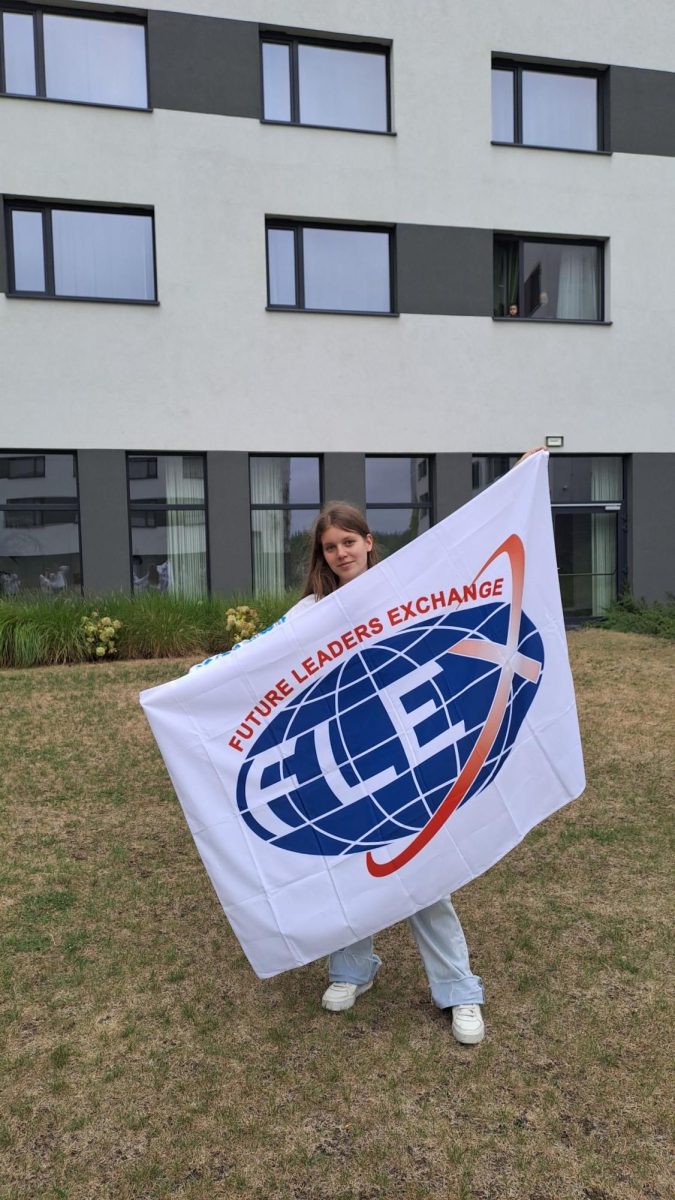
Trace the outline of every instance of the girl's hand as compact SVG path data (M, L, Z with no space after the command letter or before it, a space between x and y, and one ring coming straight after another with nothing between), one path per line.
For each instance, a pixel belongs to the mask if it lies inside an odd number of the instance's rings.
M527 458L536 453L546 450L546 447L541 445L530 449L521 456L513 466L516 466L523 462Z

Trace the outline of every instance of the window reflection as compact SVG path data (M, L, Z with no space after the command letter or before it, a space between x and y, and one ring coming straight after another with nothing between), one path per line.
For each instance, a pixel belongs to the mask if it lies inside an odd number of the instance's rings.
M43 16L46 93L49 98L134 107L147 107L145 29L141 24L49 14Z
M252 538L254 587L257 592L278 593L302 583L307 566L308 534L320 506L320 472L318 456L252 456L250 460Z
M0 595L14 596L35 590L54 597L81 587L81 568L79 538L79 514L74 456L70 454L6 454L0 454Z
M34 15L6 11L2 15L2 26L4 49L5 89L10 94L33 97L36 93L36 82L34 36Z
M307 308L361 311L390 311L390 297L389 234L339 229L306 228L303 235L304 249L305 302Z
M384 54L325 47L300 43L298 48L299 94L300 123L379 131L387 131L387 95L386 58Z
M57 295L122 299L155 300L152 225L151 216L84 211L54 209L52 213L55 289Z
M525 144L553 147L594 150L598 149L597 124L597 79L550 72L522 70L522 139Z
M204 460L203 455L129 455L127 459L130 503L129 511L132 553L132 586L135 594L151 591L197 597L205 595L208 589L207 566Z
M368 520L382 557L386 557L431 527L431 496L430 465L428 457L384 456L367 456L366 461L366 495Z

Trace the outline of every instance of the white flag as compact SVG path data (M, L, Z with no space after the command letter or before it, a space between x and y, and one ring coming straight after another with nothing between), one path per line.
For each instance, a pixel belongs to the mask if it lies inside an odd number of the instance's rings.
M141 693L141 699L197 846L222 905L255 972L263 978L313 960L386 927L439 900L491 866L541 820L583 791L584 772L555 561L545 452L528 459L458 511L350 583L235 650L177 680Z

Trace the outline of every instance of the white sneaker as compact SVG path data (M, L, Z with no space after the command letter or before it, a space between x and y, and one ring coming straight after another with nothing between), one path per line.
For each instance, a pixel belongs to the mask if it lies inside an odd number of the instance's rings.
M363 985L357 985L346 982L332 982L324 993L322 999L322 1007L330 1011L345 1011L353 1006L356 998L371 988L373 984L373 980Z
M452 1032L456 1040L463 1044L478 1044L484 1039L485 1029L480 1004L461 1004L452 1007Z

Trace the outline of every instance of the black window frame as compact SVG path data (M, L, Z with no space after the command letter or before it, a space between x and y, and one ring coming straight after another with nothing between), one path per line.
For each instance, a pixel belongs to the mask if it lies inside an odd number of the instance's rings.
M125 452L125 466L127 501L127 515L129 558L129 575L131 594L134 594L133 560L135 556L133 550L133 528L155 528L166 524L166 520L150 522L146 520L141 524L132 524L132 514L153 514L160 513L165 515L169 511L198 511L204 513L206 575L206 595L211 596L211 583L208 468L206 452L196 451L157 451L135 450ZM157 470L154 476L145 476L141 480L131 478L129 472L130 459L139 458L149 460L166 457L181 458L197 457L203 460L203 469L204 497L202 504L170 503L163 499L155 498L147 498L135 500L131 498L131 483L141 482L145 479L157 479Z
M128 13L121 9L106 11L91 9L84 6L77 8L14 3L10 2L0 2L0 95L14 99L47 101L54 103L117 109L134 112L151 112L149 45L147 18L130 9ZM144 30L146 94L147 105L110 104L102 101L76 100L49 96L46 91L46 72L43 19L45 14L84 19L98 20L114 24L132 24L141 26ZM6 91L4 37L2 16L5 11L33 16L33 26L36 90L34 95Z
M515 322L519 321L537 324L562 324L605 325L610 323L606 320L605 289L606 280L605 261L605 249L608 239L601 238L542 235L529 233L517 234L506 232L495 231L493 254L493 281L497 243L510 243L518 245L518 316L499 315L495 312L493 299L493 320ZM536 317L522 315L525 309L524 298L525 293L524 262L524 243L539 243L567 246L593 246L599 250L599 314L596 318Z
M503 141L491 138L492 145L517 146L535 149L557 150L563 152L594 154L608 154L608 68L587 66L564 61L558 62L548 61L544 63L500 55L492 55L491 70L511 71L512 75L514 126L514 137L512 141ZM536 72L542 74L558 74L595 79L597 83L597 147L593 149L570 146L561 147L540 143L524 142L522 138L523 121L522 92L522 71Z
M384 136L394 136L392 124L391 71L391 41L371 42L360 39L309 37L261 28L259 45L261 123L276 125L335 130L345 132ZM305 45L336 50L343 50L362 53L377 54L385 57L387 125L387 130L365 129L346 126L317 124L300 120L300 87L298 57L299 45ZM265 116L263 45L267 43L289 46L290 117L288 121Z
M154 206L131 206L111 204L92 204L52 199L47 200L5 195L4 200L4 228L7 262L7 296L16 299L35 299L74 302L158 306L156 234ZM95 296L71 295L56 293L52 227L51 215L54 210L64 210L83 213L100 213L112 215L125 215L149 217L151 221L152 238L154 299ZM44 291L17 290L15 286L15 273L12 216L13 211L42 213L43 250L45 287Z
M75 495L69 498L57 498L55 503L50 497L40 498L13 497L5 504L0 503L0 512L8 513L18 517L22 513L31 514L34 519L26 526L10 525L9 528L37 528L45 525L44 514L59 513L74 514L75 519L72 523L76 525L78 534L78 552L80 581L78 590L82 593L84 586L84 568L82 550L82 543L79 477L77 466L77 451L68 449L56 449L37 451L30 449L19 451L14 449L6 450L0 449L0 458L25 458L42 459L45 469L41 476L31 476L35 478L46 478L46 457L68 455L72 456L75 485ZM48 520L47 524L59 524L62 522L52 522ZM25 476L17 478L31 478Z
M353 316L386 317L398 317L396 279L396 229L394 225L384 225L302 219L275 217L265 217L265 239L267 310L272 311L339 314ZM305 305L304 266L304 251L302 233L305 229L340 230L351 232L369 232L389 235L389 278L390 310L364 310L329 308L310 308ZM269 247L268 233L269 229L279 229L292 232L294 236L294 252L296 305L272 304L270 297Z

